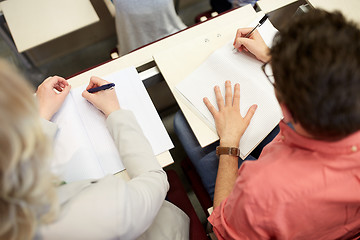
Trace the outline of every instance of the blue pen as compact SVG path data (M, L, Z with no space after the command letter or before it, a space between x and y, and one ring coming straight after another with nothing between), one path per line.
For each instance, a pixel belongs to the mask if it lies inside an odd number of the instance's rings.
M92 88L87 91L90 93L95 93L102 90L106 90L111 88L115 86L115 84L113 83L108 83L110 84L106 84L98 87Z

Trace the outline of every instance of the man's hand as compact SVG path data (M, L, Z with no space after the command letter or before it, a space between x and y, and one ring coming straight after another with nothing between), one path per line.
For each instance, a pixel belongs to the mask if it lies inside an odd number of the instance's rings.
M109 82L98 77L91 77L90 82L85 91L83 91L82 96L90 102L97 108L104 113L107 118L112 112L113 112L120 109L120 106L114 89L111 89L99 91L95 93L89 93L87 90L104 85L109 83Z
M263 62L268 62L270 59L269 53L269 49L262 38L258 30L256 30L247 38L243 37L253 29L249 28L242 28L237 30L237 33L233 43L234 47L235 48L239 50L237 51L244 51L251 52L258 59Z
M240 113L240 85L235 83L234 92L234 98L232 95L232 89L230 81L225 81L225 103L219 87L215 86L215 91L216 99L219 110L218 112L208 99L209 98L204 98L204 102L214 118L216 126L217 132L220 138L220 146L229 147L238 147L240 139L244 133L250 122L250 121L254 114L257 107L257 104L250 107L245 117L243 118Z
M219 88L217 85L215 88L216 99L219 111L213 106L207 98L204 98L204 102L214 118L216 126L217 132L220 138L220 146L227 147L239 147L240 138L241 138L249 124L251 119L256 111L257 105L252 105L249 109L245 117L243 118L240 113L240 84L235 84L234 91L234 96L232 96L232 89L230 81L225 81L225 103ZM218 207L223 200L228 197L232 190L237 177L238 161L238 157L227 155L221 155L220 157L215 187L214 198L214 208Z
M54 114L58 111L65 99L69 92L71 88L67 81L63 78L58 76L53 76L55 77L50 77L45 80L37 89L36 96L38 100L39 106L39 113L41 117L47 120L50 120ZM54 91L57 90L58 92Z

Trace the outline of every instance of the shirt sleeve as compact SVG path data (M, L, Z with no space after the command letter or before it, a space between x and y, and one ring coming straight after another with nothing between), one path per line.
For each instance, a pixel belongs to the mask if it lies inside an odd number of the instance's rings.
M110 114L107 119L106 122L108 129L114 140L115 144L118 149L121 158L128 173L131 178L135 177L143 173L150 172L158 172L162 174L163 170L156 158L153 152L150 144L144 135L132 112L127 110L119 110Z
M125 110L119 110L110 114L106 121L107 126L119 151L121 158L131 178L129 182L118 176L109 175L91 184L86 185L81 191L77 191L73 194L67 194L69 199L66 205L62 206L62 215L55 223L42 229L44 239L59 239L58 236L62 239L70 239L77 234L83 239L135 239L145 232L153 222L159 211L164 201L169 186L166 174L159 164L153 153L150 145L145 137L132 112ZM70 188L73 183L69 183L66 187Z
M219 239L269 239L270 237L266 224L267 220L267 214L262 205L261 202L257 201L257 192L252 189L251 184L248 184L248 174L243 174L240 172L244 171L244 162L239 171L240 176L237 179L233 190L229 196L215 209L208 219L211 224L212 224L214 232Z
M166 174L158 162L147 139L144 135L132 112L125 110L119 110L109 115L107 122L107 126L117 146L124 165L131 179L127 182L122 181L118 185L119 189L117 198L119 199L119 214L122 225L121 235L127 238L131 238L145 231L151 224L158 212L164 200L169 187Z

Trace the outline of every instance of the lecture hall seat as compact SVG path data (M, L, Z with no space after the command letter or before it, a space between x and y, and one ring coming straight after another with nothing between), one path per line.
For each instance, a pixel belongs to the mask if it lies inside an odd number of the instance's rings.
M174 170L167 170L166 172L168 177L169 185L170 183L170 188L167 194L166 199L181 209L187 214L190 219L190 240L208 240L208 238L204 228L197 215L190 201L179 177Z

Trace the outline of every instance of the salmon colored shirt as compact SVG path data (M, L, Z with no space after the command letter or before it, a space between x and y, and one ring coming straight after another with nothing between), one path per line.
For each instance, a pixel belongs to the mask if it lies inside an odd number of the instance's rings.
M357 234L360 230L360 131L353 134L339 141L333 142L325 142L302 137L281 121L280 126L280 132L276 138L264 148L262 153L257 161L245 161L239 169L237 179L233 191L214 211L208 219L212 225L215 233L219 239L325 239L348 238Z

